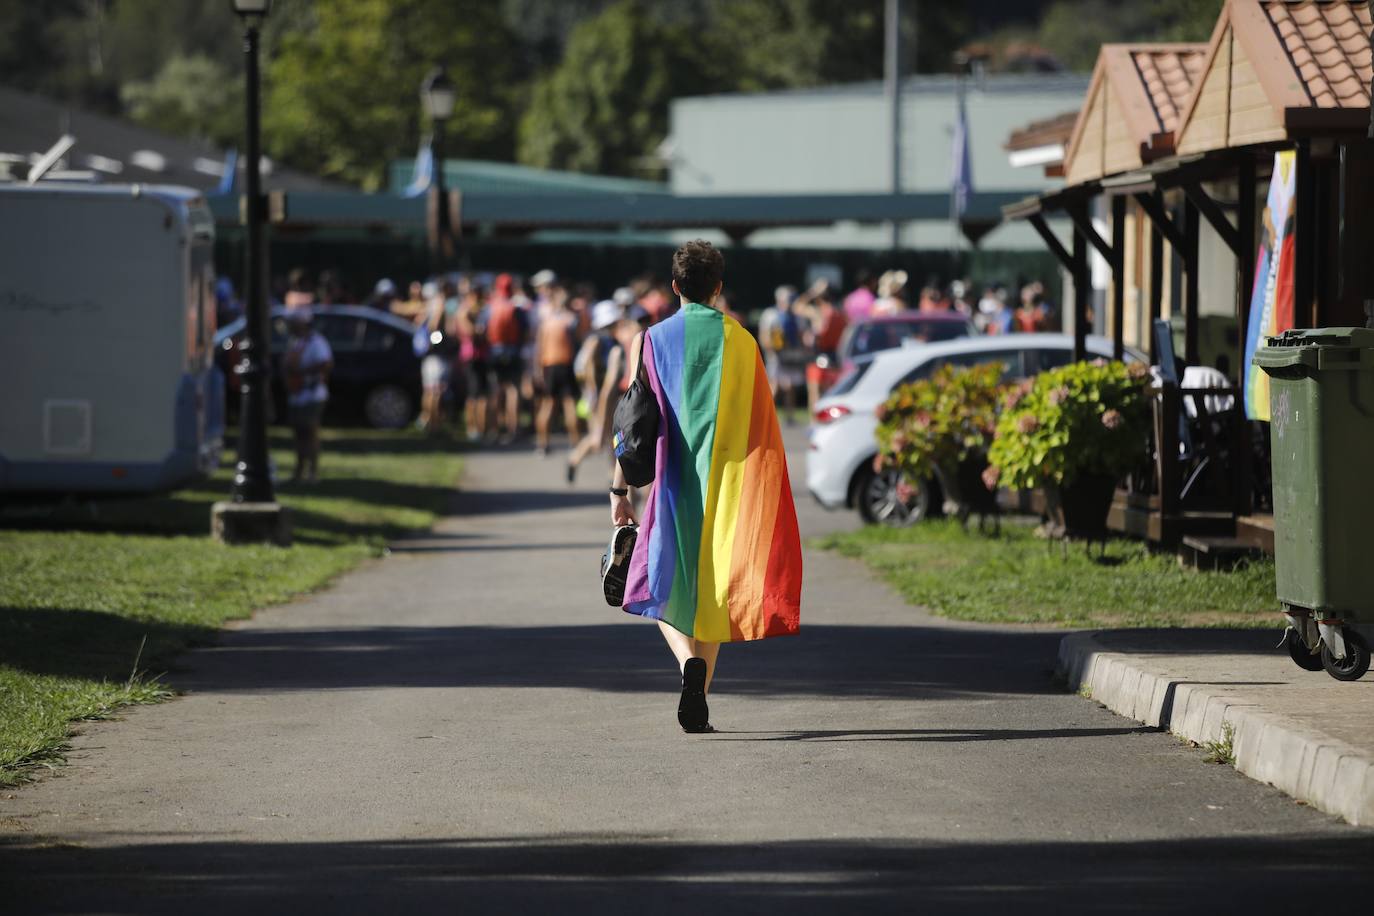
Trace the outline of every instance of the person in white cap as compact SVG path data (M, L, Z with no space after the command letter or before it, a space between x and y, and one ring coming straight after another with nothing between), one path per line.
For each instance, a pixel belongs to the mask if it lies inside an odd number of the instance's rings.
M296 464L290 482L317 481L320 448L319 431L323 411L328 398L328 376L333 366L332 351L326 339L313 328L313 315L310 306L301 306L287 312L289 339L284 362L287 392L288 417L295 441Z
M396 298L397 290L393 281L388 278L383 278L377 282L368 304L372 307L382 311L390 311L392 303Z
M591 330L577 356L574 367L583 389L583 401L586 405L588 431L569 455L566 474L569 485L575 482L577 468L590 453L609 451L613 413L620 394L616 369L624 364L624 351L615 333L620 324L638 325L625 321L625 308L615 300L602 300L592 307Z

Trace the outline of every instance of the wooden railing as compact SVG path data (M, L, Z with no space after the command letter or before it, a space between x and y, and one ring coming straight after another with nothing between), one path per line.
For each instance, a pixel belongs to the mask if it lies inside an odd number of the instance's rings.
M1249 513L1251 505L1251 468L1249 434L1240 404L1241 392L1232 388L1181 388L1172 382L1148 388L1152 407L1152 441L1148 473L1134 475L1124 492L1118 494L1127 512L1147 512L1158 516L1142 525L1122 525L1127 529L1170 544L1194 525L1211 530L1225 526L1225 514L1232 519ZM1233 406L1219 416L1210 414L1206 400L1217 397L1230 397ZM1187 448L1181 450L1180 417L1186 417ZM1188 417L1184 408L1185 399L1195 406L1195 417Z

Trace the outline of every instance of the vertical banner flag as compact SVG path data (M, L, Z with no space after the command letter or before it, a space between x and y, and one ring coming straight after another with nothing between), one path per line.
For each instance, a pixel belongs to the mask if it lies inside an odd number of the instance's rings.
M410 198L422 196L427 192L433 183L434 177L434 162L432 146L432 138L426 137L418 149L414 164L411 184L403 191L403 196Z
M1295 253L1294 221L1295 217L1295 151L1276 152L1270 187L1263 215L1262 235L1255 262L1256 268L1250 304L1244 366L1245 409L1247 418L1266 421L1270 420L1269 381L1266 373L1251 364L1255 353L1267 336L1274 336L1294 327L1294 299L1293 276Z
M953 133L952 160L953 168L951 179L951 221L957 224L967 211L973 180L969 150L968 125L962 89L958 98L956 120Z

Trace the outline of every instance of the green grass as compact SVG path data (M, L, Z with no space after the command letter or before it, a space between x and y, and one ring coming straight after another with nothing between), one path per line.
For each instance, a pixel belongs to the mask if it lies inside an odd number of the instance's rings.
M1104 557L1080 544L1070 544L1065 552L1059 543L1037 538L1027 525L1004 522L1001 535L980 535L972 525L967 533L954 521L930 520L906 529L871 527L818 539L817 545L863 560L909 601L948 618L983 622L1044 624L1071 627L1271 627L1276 609L1274 562L1265 558L1225 573L1181 569L1173 555L1151 553L1142 542L1123 539L1108 541Z
M278 499L293 510L296 543L290 548L219 545L208 538L211 504L227 495L232 474L230 459L208 482L167 496L79 503L57 507L18 507L0 515L0 786L23 781L34 767L59 763L73 720L106 718L122 705L157 701L171 694L161 675L184 648L210 642L223 623L320 587L369 556L378 555L388 540L429 528L446 507L462 464L454 445L408 433L326 429L320 481L313 485L279 486ZM272 458L283 472L290 468L289 437L274 430Z

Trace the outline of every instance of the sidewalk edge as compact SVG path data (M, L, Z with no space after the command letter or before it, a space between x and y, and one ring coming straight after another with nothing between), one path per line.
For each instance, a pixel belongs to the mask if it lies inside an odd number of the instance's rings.
M1236 768L1245 775L1268 784L1327 813L1336 815L1355 825L1374 825L1374 756L1247 701L1243 695L1172 677L1159 661L1146 656L1110 651L1100 643L1094 631L1067 635L1060 643L1057 666L1072 691L1084 693L1114 712L1200 744L1222 740L1224 725L1231 725Z

